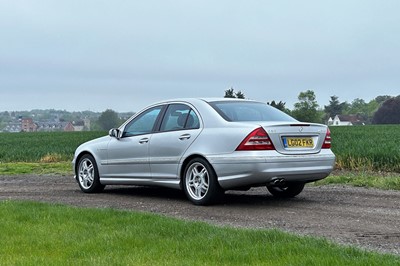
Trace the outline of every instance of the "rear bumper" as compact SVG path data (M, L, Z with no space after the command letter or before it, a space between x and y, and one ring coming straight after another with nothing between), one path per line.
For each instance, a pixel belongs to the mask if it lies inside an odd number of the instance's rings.
M220 186L224 189L230 189L248 186L258 186L270 184L275 178L283 179L287 182L310 182L322 179L326 177L333 171L335 162L335 156L329 149L318 154L298 155L282 155L274 151L265 152L261 155L255 152L251 152L243 154L237 152L228 156L210 156L208 159L213 166L218 178Z

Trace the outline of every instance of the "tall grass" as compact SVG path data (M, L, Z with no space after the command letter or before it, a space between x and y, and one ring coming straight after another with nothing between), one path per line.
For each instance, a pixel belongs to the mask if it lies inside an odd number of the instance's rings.
M373 126L331 127L332 139L332 149L337 157L337 169L341 169L365 171L375 171L400 172L400 125L385 125ZM48 133L39 132L35 133L0 133L0 162L64 162L71 161L75 149L82 143L91 139L106 135L106 132L56 132Z
M106 135L106 132L89 131L87 132L45 132L23 133L0 133L0 162L54 162L71 161L75 150L82 143L91 139Z
M399 258L392 255L383 255L364 251L351 247L341 247L325 240L308 237L298 237L274 230L259 230L224 228L209 225L205 223L184 221L153 215L107 209L86 209L40 203L5 201L0 203L0 265L7 265L361 265L399 265Z
M337 168L342 169L366 171L375 171L400 172L400 125L371 125L367 126L333 127L330 128L332 136L332 149L337 157Z

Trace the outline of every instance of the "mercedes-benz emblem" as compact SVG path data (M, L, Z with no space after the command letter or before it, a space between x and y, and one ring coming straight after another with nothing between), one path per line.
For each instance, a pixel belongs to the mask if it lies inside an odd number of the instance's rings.
M299 130L299 132L302 132L303 131L303 127L300 127Z

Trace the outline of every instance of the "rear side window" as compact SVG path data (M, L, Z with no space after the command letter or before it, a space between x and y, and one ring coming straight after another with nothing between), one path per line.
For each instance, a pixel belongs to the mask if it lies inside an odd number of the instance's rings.
M236 102L228 101L223 101L219 102L214 102L208 103L226 120L232 122L260 121L286 121L291 122L296 121L295 119L281 111L275 108L263 103L253 102L246 102L240 101Z
M199 120L197 116L194 112L189 106L182 104L172 104L168 106L168 107L164 116L160 129L160 131L169 131L185 129L195 129L199 128Z

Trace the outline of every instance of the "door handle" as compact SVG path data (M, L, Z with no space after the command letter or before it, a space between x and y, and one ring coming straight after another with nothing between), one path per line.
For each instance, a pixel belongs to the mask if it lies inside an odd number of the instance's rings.
M139 140L140 145L141 144L144 144L149 142L149 138L143 138Z
M190 139L191 135L189 134L184 134L180 136L179 139L181 140Z

